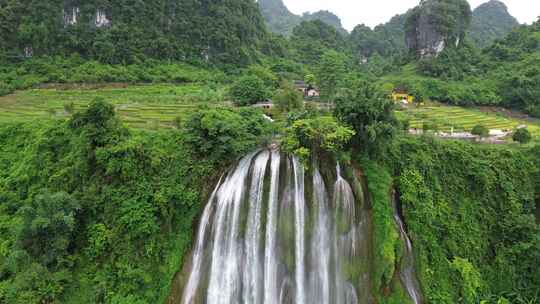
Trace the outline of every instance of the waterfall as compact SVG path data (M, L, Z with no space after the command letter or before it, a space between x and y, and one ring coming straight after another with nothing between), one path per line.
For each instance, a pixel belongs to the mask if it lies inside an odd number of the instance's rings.
M199 285L200 279L200 275L202 263L203 255L203 251L206 239L205 237L211 213L213 209L215 196L221 182L221 178L217 186L211 195L209 200L203 212L199 227L198 233L198 237L195 249L193 255L192 264L192 271L186 285L182 300L183 303L188 303L192 302L196 291Z
M295 213L295 263L296 267L295 271L296 287L296 299L297 303L305 303L305 273L304 269L305 257L305 218L304 183L304 170L297 157L293 157L294 176L295 188L295 207L294 205Z
M358 243L356 236L357 225L356 210L356 201L352 190L349 184L341 175L341 168L338 162L336 169L337 178L334 187L334 205L335 211L334 240L334 248L336 256L337 275L335 281L336 298L337 303L352 304L358 303L358 296L354 287L349 283L344 280L342 270L345 263L349 264L354 258L356 254L356 247Z
M366 263L368 247L364 218L368 216L361 208L349 183L341 174L341 167L337 166L337 178L324 176L315 162L307 171L298 158L283 154L276 150L262 150L246 156L218 183L203 212L191 261L191 269L185 285L181 304L229 304L233 303L260 304L305 304L309 303L332 304L371 304L369 284L365 282L370 273Z
M414 262L414 256L412 248L412 244L405 230L404 225L399 213L395 196L394 197L394 219L396 223L400 236L401 241L404 245L404 250L400 270L400 279L410 297L414 304L422 304L422 299L420 285L416 274Z
M330 268L331 256L331 248L330 234L331 228L329 214L327 195L323 179L318 169L315 169L313 177L313 205L316 210L316 217L315 222L317 223L314 228L314 235L312 239L311 249L311 253L317 253L312 255L314 258L312 263L313 267L312 275L310 284L311 296L310 303L331 304L330 295L331 288L330 284L331 276Z
M240 209L245 190L247 178L253 154L251 154L241 160L237 168L232 175L225 182L220 188L217 193L217 211L214 218L213 241L213 246L211 255L210 278L207 294L207 302L214 304L222 303L227 304L235 302L240 289L239 282L240 274L238 262L241 253L238 241L239 223Z
M263 183L268 160L270 154L265 150L256 160L253 168L251 188L249 200L251 204L248 215L247 228L245 240L246 255L245 260L246 265L245 269L244 284L244 303L261 303L261 297L260 274L262 273L260 257L261 227L261 216L263 192Z
M277 240L276 242L277 225L279 178L280 155L278 151L272 151L271 170L271 175L269 199L268 207L266 232L264 274L265 291L264 298L264 303L278 303L277 292L277 265L276 252Z

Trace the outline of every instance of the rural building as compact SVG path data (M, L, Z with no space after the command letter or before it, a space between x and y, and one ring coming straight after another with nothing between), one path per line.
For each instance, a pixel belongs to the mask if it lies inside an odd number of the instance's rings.
M394 102L399 102L408 104L412 104L414 101L414 96L410 95L406 89L404 88L399 87L394 89L391 95L392 100L396 101Z
M299 80L295 81L294 82L294 86L297 91L301 92L304 98L316 98L320 97L320 93L318 89L311 85L310 85L303 81Z

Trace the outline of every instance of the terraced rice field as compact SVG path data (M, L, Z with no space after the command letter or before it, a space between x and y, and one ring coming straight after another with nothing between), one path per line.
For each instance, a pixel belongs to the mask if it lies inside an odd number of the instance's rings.
M143 128L171 127L177 117L181 118L198 107L204 105L219 107L229 105L225 100L225 88L215 88L199 85L182 85L178 86L167 84L159 85L142 85L119 87L107 87L91 89L37 89L18 92L8 96L0 97L0 122L19 121L27 121L33 119L56 119L70 117L64 109L64 105L72 103L76 111L85 108L93 99L102 98L115 105L117 111L122 120L130 127Z
M464 131L469 132L477 125L482 125L491 130L503 130L511 131L521 125L526 125L536 138L540 140L540 124L538 121L524 120L507 117L499 114L483 112L477 109L448 106L440 104L433 104L426 106L406 109L398 112L398 116L409 119L411 128L422 129L425 122L426 123L434 124L438 127L439 131L448 132L452 130L459 132Z

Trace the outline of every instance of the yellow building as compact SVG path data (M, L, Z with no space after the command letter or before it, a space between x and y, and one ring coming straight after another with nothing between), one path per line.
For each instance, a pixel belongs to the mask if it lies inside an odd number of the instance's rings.
M396 89L392 92L391 97L395 102L399 102L411 104L414 102L414 96L410 95L409 95L407 91L403 89Z

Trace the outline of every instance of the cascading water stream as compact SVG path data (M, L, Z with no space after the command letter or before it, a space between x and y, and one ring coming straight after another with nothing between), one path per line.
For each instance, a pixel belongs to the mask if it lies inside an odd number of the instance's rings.
M245 241L246 256L245 259L246 266L243 284L244 288L244 303L261 303L262 297L262 290L259 277L262 272L260 259L261 229L261 219L263 192L263 183L270 152L264 150L257 158L253 167L252 180L250 194L249 198L251 205L249 210Z
M330 284L331 274L330 270L331 256L331 226L327 194L323 179L318 169L315 169L313 177L313 206L316 211L316 220L317 224L314 228L314 235L312 239L311 250L314 258L312 262L313 267L310 285L311 294L310 303L331 304L330 297L331 288Z
M199 225L197 242L194 249L189 277L184 288L182 303L230 304L234 303L293 304L319 303L324 304L369 304L364 295L370 292L356 270L350 271L363 257L358 254L363 245L358 237L363 233L361 215L357 208L354 193L337 168L337 179L333 185L333 192L329 194L324 178L315 164L307 175L303 166L296 157L280 155L279 151L264 150L245 156L238 164L216 187L205 209ZM311 184L305 184L305 176L311 175Z
M334 241L334 248L336 256L336 269L337 273L335 281L336 299L336 303L354 304L358 303L358 296L355 288L350 283L345 281L341 272L345 263L351 262L356 254L356 248L358 241L356 237L357 225L355 200L353 192L349 184L341 175L341 168L338 162L336 166L337 179L334 186L334 206L335 210Z
M401 241L404 245L404 250L400 270L400 279L410 297L414 304L422 304L422 298L420 285L416 274L412 244L405 230L404 224L399 214L397 206L396 199L394 199L394 219L396 223L400 236Z
M241 203L245 192L246 182L251 162L254 155L252 154L241 160L237 168L231 176L219 189L217 195L217 211L214 218L213 237L213 245L211 257L210 280L207 292L207 303L218 304L220 303L227 304L233 303L237 301L240 288L239 279L240 277L238 261L240 257L240 246L238 246L239 219Z
M270 189L268 207L266 232L264 274L265 293L264 294L264 303L281 303L277 295L277 280L278 262L276 257L277 235L278 196L279 184L279 169L281 158L278 151L273 151L271 158L271 172Z
M188 303L192 302L199 284L200 280L200 275L202 263L203 255L203 251L206 239L205 237L211 214L214 207L214 201L216 193L221 183L221 179L220 179L217 186L211 195L209 200L204 210L199 227L198 234L197 244L194 251L193 255L192 264L192 271L187 283L185 289L182 300L182 303Z
M305 269L304 271L305 263L305 208L304 185L304 170L297 157L293 157L294 178L295 186L295 243L295 261L296 267L295 271L296 287L296 299L297 303L306 303L305 298Z

